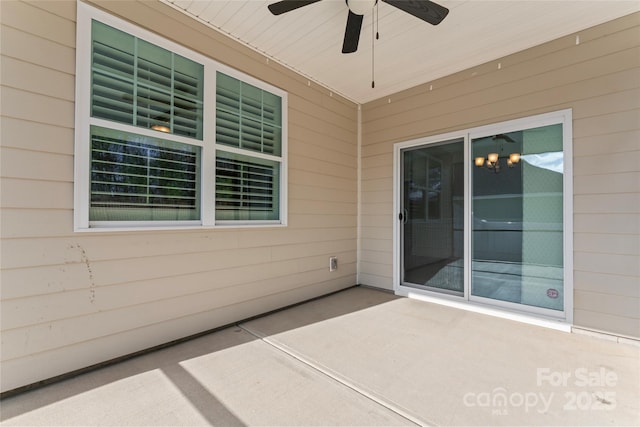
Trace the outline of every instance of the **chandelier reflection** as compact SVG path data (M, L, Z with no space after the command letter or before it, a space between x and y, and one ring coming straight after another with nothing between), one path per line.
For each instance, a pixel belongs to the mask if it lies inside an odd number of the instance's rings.
M480 167L486 166L490 170L496 173L500 172L501 166L501 160L504 160L508 168L513 168L520 160L520 153L515 152L511 153L507 156L501 156L497 153L488 153L486 158L484 157L475 157L474 162L475 166Z

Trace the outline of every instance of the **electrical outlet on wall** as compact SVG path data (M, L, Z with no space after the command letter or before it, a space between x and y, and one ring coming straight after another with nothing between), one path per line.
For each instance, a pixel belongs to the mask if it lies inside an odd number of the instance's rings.
M338 260L336 256L333 256L329 257L329 271L333 271L337 270L338 266Z

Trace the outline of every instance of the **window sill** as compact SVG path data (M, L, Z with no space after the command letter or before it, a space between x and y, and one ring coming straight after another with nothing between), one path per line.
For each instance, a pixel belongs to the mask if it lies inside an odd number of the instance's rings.
M151 232L166 231L170 232L181 231L204 231L238 229L274 228L283 228L288 226L284 223L223 223L225 224L207 225L181 225L145 226L96 226L88 228L75 228L73 232L80 233L116 233L139 232Z

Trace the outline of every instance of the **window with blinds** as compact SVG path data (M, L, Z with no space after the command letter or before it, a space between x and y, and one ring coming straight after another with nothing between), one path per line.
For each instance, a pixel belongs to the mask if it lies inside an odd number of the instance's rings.
M224 66L205 56L80 2L77 9L78 26L76 76L77 82L75 163L75 229L80 230L95 228L131 228L197 226L228 226L286 224L286 109L287 95L284 91ZM79 36L90 33L90 37Z
M203 139L203 79L204 67L200 64L94 20L92 27L92 77L91 116L197 139Z
M199 194L200 147L183 144L92 126L91 131L91 172L90 221L188 220L197 220L199 216Z
M216 79L216 141L219 145L216 155L216 220L279 220L279 175L282 147L282 103L281 98L269 92L218 71ZM239 150L231 152L225 150L225 145Z
M277 220L279 216L279 199L278 195L279 181L279 163L273 161L257 159L241 155L219 152L216 161L216 220Z
M266 91L222 73L218 71L216 89L216 142L222 144L256 152L279 156L281 155L282 128L282 107L281 98Z

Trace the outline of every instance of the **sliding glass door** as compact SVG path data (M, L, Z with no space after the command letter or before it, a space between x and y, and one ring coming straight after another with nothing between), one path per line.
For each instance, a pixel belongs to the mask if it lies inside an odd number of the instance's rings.
M496 134L473 139L471 145L474 164L472 175L472 256L471 295L479 297L556 310L563 310L563 149L562 124L557 124L513 132Z
M396 185L397 202L396 289L405 294L417 292L462 301L485 304L557 318L568 318L567 307L571 306L572 281L571 208L571 111L565 111L471 129L465 132L433 137L396 145L397 180Z
M425 146L415 147L402 151L402 209L401 213L402 241L402 283L408 286L419 287L441 292L463 295L464 287L464 140L460 139Z

